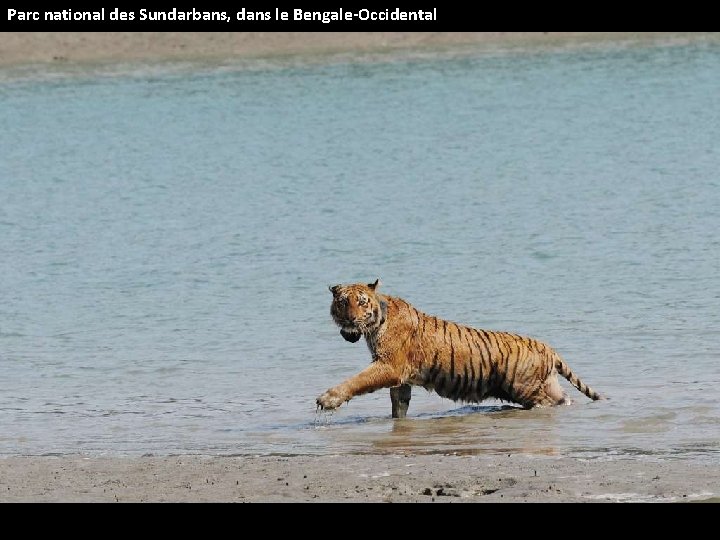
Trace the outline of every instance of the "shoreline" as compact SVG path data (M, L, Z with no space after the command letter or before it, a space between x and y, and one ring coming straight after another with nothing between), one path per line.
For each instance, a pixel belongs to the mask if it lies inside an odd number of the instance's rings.
M715 40L720 38L720 33L633 32L225 32L4 32L0 34L0 68L15 67L38 64L57 66L78 64L186 61L219 61L308 56L320 58L340 54L374 54L444 50L496 51L500 50L580 47L616 44L669 43L688 43L699 40Z
M522 455L463 456L445 455L367 455L202 457L198 456L148 457L0 457L0 502L691 502L720 502L720 479L716 467L683 460L639 461L634 459L584 460L562 457L542 457Z

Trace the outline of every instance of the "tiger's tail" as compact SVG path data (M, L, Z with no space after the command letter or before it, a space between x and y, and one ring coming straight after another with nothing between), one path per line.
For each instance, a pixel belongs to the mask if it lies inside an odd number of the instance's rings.
M581 381L572 371L565 361L555 352L555 359L554 364L559 374L566 378L575 388L592 400L603 400L607 398L598 393Z

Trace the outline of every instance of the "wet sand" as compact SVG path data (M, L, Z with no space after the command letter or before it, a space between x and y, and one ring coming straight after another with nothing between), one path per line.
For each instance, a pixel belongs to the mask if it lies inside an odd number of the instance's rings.
M212 457L189 456L169 457L11 457L0 459L0 502L428 502L679 502L720 500L720 474L715 466L682 460L657 462L629 459L587 461L570 458L518 455L336 455L332 456Z
M4 32L0 36L0 66L6 66L39 63L85 63L90 62L175 61L222 60L301 55L322 55L344 53L372 53L410 50L459 48L490 49L521 47L557 47L619 43L658 42L686 42L690 40L714 38L711 33L572 32L231 32Z

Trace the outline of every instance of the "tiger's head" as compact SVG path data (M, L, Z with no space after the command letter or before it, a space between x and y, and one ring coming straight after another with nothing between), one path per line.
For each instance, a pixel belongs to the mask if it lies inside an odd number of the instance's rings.
M344 339L355 344L361 337L379 329L385 320L387 307L385 302L375 293L381 281L379 279L371 284L334 285L329 288L333 295L333 300L331 306L331 314L335 322L340 328L340 332Z

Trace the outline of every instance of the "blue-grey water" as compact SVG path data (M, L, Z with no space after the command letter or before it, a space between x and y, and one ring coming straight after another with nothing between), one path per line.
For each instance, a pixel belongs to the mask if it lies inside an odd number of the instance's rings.
M112 74L90 67L72 71L0 72L0 454L221 454L399 452L520 452L597 457L633 454L649 458L718 459L720 447L720 45L713 41L660 46L424 55L290 64L143 66ZM387 390L359 397L330 415L315 412L315 396L369 364L366 345L345 343L330 319L328 285L379 278L385 293L401 296L426 312L475 326L531 335L551 343L586 382L612 399L594 404L564 382L576 404L551 410L507 410L492 402L473 406L456 404L416 387L407 420L392 421Z

